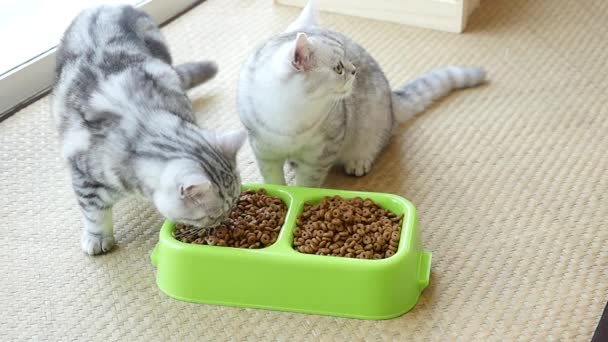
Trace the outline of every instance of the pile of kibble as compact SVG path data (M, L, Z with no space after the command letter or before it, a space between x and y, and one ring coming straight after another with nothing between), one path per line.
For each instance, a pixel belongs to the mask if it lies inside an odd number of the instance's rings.
M285 218L287 207L280 198L268 195L264 188L257 191L251 189L241 193L237 205L232 211L228 219L216 227L209 229L202 229L186 225L177 224L173 235L177 240L188 243L235 247L242 248L262 248L272 245L276 240Z
M303 212L297 219L297 226L294 230L294 248L302 253L345 257L365 259L383 259L394 255L398 247L403 219L403 215L398 216L391 212L382 208L369 199L356 198L344 199L339 196L327 197L317 204L306 203Z

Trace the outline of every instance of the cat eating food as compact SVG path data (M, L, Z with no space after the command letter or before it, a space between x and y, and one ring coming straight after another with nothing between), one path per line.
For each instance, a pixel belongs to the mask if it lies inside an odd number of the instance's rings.
M333 165L342 165L348 175L363 176L369 172L377 156L387 143L398 125L426 109L432 102L456 89L472 87L485 81L485 72L482 68L453 66L434 70L396 90L392 91L378 63L359 45L344 35L319 26L313 1L309 1L299 17L282 33L271 38L259 47L247 60L241 70L238 87L237 100L240 119L247 129L251 146L265 183L285 184L284 163L288 161L296 167L296 186L320 187Z
M101 6L81 12L66 31L57 52L56 81L53 93L53 110L62 145L63 156L67 161L74 191L84 219L84 229L81 242L83 250L90 255L108 252L115 244L112 220L112 206L121 198L130 193L140 194L152 201L161 214L176 222L199 227L210 227L222 221L227 217L239 198L241 181L236 166L236 155L247 135L244 130L220 134L197 126L190 101L185 91L214 77L218 67L212 62L187 63L173 67L168 48L158 28L148 15L130 6Z

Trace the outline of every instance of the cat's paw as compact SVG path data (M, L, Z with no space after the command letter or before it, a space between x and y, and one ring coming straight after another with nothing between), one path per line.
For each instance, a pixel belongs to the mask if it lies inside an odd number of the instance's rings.
M89 255L96 255L108 252L113 248L115 244L115 240L114 236L106 236L95 234L85 231L82 236L81 244L83 251Z
M356 176L360 177L365 175L370 172L372 165L372 161L368 160L352 160L354 161L349 161L344 164L344 171L349 175Z

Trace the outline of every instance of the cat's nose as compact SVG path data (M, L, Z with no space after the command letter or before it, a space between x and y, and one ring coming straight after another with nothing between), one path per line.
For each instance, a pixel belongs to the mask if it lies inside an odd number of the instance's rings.
M350 63L349 62L350 66L349 64L349 69L351 70L351 74L354 75L356 74L356 69L357 69L354 64Z

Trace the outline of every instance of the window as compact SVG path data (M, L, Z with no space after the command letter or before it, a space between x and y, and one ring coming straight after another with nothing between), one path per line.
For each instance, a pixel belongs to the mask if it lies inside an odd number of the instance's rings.
M200 1L194 0L65 0L61 1L45 0L4 0L0 14L0 41L4 47L0 59L0 120L42 95L48 92L53 83L56 47L64 31L72 20L82 9L101 4L131 4L147 12L155 19L157 23L162 24Z

